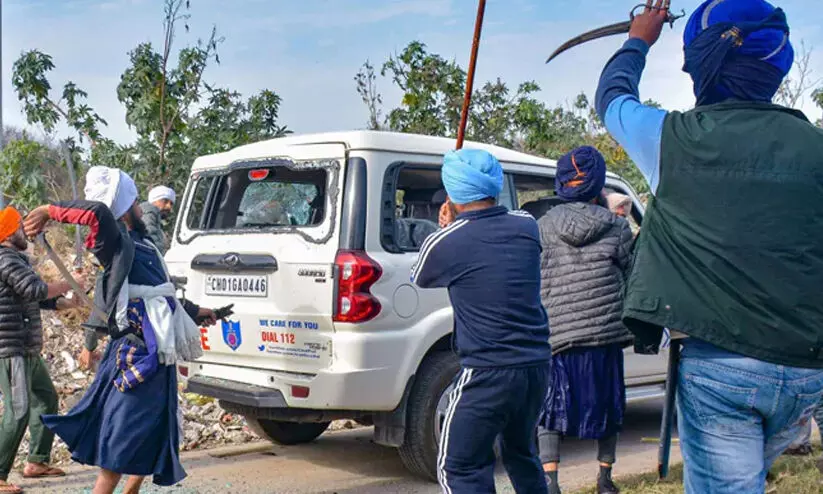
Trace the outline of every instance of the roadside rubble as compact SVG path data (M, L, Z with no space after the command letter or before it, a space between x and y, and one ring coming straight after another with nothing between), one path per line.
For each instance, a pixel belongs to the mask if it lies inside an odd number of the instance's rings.
M80 369L78 359L83 348L84 338L81 323L85 321L89 312L86 307L60 312L43 312L43 357L46 362L60 402L59 414L64 414L80 400L94 378L94 372ZM181 452L250 442L260 440L248 427L243 417L229 413L222 409L215 399L186 392L181 389L177 400L183 416L183 437L180 442ZM31 257L35 268L45 280L52 281L60 278L56 267L36 250ZM52 456L52 465L64 465L71 462L70 455L65 444L59 438L55 438ZM29 434L27 430L16 458L15 469L22 468L28 454ZM71 251L69 240L58 235L49 235L56 238L51 242L57 252L64 254ZM351 421L336 421L329 429L349 429L360 426ZM71 260L71 254L60 256L65 260ZM91 259L86 257L86 266L91 266ZM3 414L3 403L0 399L0 414ZM102 341L99 349L105 348Z

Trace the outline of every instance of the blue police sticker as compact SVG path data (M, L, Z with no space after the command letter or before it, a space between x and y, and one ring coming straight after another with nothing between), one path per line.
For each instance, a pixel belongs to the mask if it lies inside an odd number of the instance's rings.
M242 343L242 339L240 323L236 321L224 321L220 321L222 326L223 339L227 346L235 352Z

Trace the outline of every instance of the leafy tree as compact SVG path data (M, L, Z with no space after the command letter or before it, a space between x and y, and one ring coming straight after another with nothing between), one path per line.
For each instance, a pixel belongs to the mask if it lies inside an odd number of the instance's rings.
M70 127L76 131L81 139L85 138L93 145L100 136L99 126L108 124L93 109L83 102L89 95L70 81L65 84L60 98L55 100L51 93L52 87L46 76L54 67L52 57L37 50L32 50L23 53L13 64L12 85L17 93L19 99L23 104L28 123L42 126L46 132L52 132L61 119Z
M239 145L288 134L291 130L277 121L282 97L268 88L246 99L236 92L207 85L203 76L211 62L220 63L217 49L223 40L213 27L208 38L174 52L177 31L181 23L187 32L190 2L186 0L164 0L164 38L161 50L157 51L151 43L142 43L129 52L129 64L123 73L116 89L118 100L125 106L126 122L138 135L134 143L118 143L104 136L100 130L107 123L84 102L87 94L68 81L59 99L51 95L51 84L46 75L55 67L51 56L35 50L25 53L14 64L13 84L30 123L39 125L51 135L61 119L79 134L81 144L86 142L92 146L84 153L90 163L121 167L132 174L142 191L160 183L169 185L179 191L185 187L192 161L199 155L224 151ZM75 163L81 163L78 154Z
M399 55L390 57L382 66L381 75L388 76L404 93L400 107L391 110L387 116L387 127L394 131L432 135L455 135L459 124L466 74L454 61L447 61L438 55L428 53L423 43L412 41Z
M640 192L648 190L644 180L623 149L608 135L585 94L580 94L569 107L550 107L535 98L541 87L534 81L522 82L513 92L506 83L499 78L494 81L487 82L474 92L466 132L468 139L516 149L556 159L577 146L587 144L596 146L604 155L610 169L622 175ZM369 128L387 128L395 131L452 137L456 135L460 116L466 73L460 66L426 50L425 44L413 40L399 55L391 56L382 66L381 75L389 78L403 93L400 105L389 111L384 122L380 122L382 99L376 88L376 78L373 67L369 62L365 63L355 77L356 88L369 111Z
M0 154L0 168L3 172L0 176L0 187L7 201L27 209L43 203L49 196L66 200L69 196L68 179L59 148L53 143L47 140L37 140L27 133L16 129L6 129L5 135L6 143Z

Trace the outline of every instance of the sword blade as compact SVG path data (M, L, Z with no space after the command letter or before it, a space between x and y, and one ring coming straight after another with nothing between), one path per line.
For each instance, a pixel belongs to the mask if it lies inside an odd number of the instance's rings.
M564 52L576 46L597 39L614 35L628 33L630 29L632 21L625 21L605 26L586 32L567 41L561 45L550 55L546 61L548 63Z
M40 233L36 238L37 244L43 247L48 257L57 268L64 280L68 282L74 292L75 296L79 297L81 301L91 308L92 312L103 321L108 321L109 317L92 302L86 294L84 288L80 286L65 266L60 258L56 253L48 242L44 233Z

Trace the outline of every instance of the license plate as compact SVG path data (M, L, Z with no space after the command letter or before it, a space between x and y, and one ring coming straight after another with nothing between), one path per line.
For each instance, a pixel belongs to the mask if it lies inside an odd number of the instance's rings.
M207 275L205 282L205 291L206 295L224 296L257 297L264 298L268 296L268 277L264 275Z

